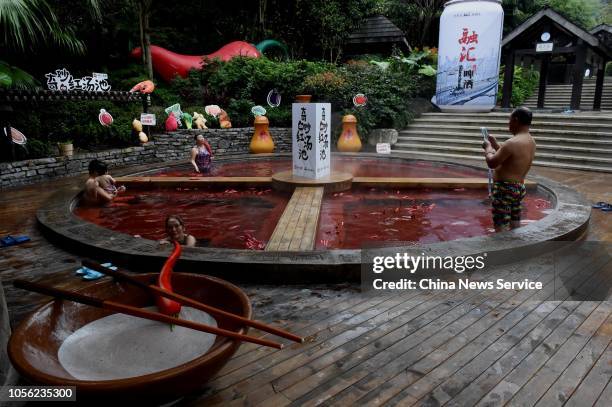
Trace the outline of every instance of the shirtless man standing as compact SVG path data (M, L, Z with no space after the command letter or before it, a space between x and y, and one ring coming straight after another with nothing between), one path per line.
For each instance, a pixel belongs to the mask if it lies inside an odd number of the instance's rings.
M521 202L525 195L525 188L524 181L534 159L536 148L536 144L529 132L529 127L532 121L532 114L530 110L524 107L519 107L511 113L508 127L513 137L501 144L493 136L489 135L488 140L483 142L483 147L488 168L494 169L494 182L492 196L492 215L496 232L519 227L521 218Z

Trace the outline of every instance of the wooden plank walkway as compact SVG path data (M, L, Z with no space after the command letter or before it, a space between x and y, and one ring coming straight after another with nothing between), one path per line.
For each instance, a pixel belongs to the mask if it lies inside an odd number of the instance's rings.
M354 177L352 183L358 185L372 187L392 187L415 188L447 189L458 188L479 189L488 188L488 178L421 178L399 177ZM525 184L528 189L533 189L537 187L537 182L526 180Z
M320 210L323 197L324 187L297 187L294 191L292 196L276 226L269 241L266 246L265 251L295 251L314 250L315 242Z
M155 187L199 187L207 185L239 185L260 186L272 183L272 177L158 177L143 177L128 176L116 178L117 183L126 185L128 187L145 185ZM381 187L422 188L445 189L459 188L478 189L486 188L489 181L485 178L423 178L401 177L354 177L352 183L364 186ZM526 179L526 184L527 188L532 189L537 187L537 183Z
M126 176L116 178L116 183L124 185L128 187L140 186L161 187L200 187L210 185L232 186L235 185L258 186L271 184L272 180L271 177L144 177Z
M290 330L308 338L304 345L285 342L286 348L280 351L244 343L234 356L208 384L204 392L184 400L183 405L201 406L368 405L526 405L609 406L612 398L612 309L610 301L580 301L569 294L593 292L610 277L612 265L604 252L577 251L568 254L567 267L553 277L549 268L519 264L503 270L491 270L492 275L475 275L474 280L503 277L516 280L526 278L543 282L542 291L492 291L487 293L470 291L405 291L375 295L361 294L356 285L277 286L241 285L252 301L255 318ZM79 177L2 192L0 196L0 232L31 235L33 242L0 250L0 276L3 280L12 323L17 323L41 301L48 301L44 297L12 288L11 283L14 278L28 278L71 289L77 289L87 284L72 275L83 257L52 245L40 234L34 219L35 210L58 186L83 183L86 177ZM610 200L609 175L556 170L550 175L581 189L593 200ZM589 237L612 242L612 224L607 213L594 211ZM252 336L270 336L251 329Z

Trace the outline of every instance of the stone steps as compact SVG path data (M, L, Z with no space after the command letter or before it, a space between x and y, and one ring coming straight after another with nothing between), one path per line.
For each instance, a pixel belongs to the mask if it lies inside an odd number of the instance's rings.
M538 145L535 163L539 165L563 168L597 171L612 172L612 114L595 112L591 113L564 114L536 113L532 125L532 133ZM502 142L510 136L507 129L509 113L497 112L480 114L455 112L457 113L426 113L419 117L406 129L399 132L398 141L393 147L393 152L440 158L478 160L483 162L482 139L480 128L484 126Z
M562 149L569 149L576 148L576 152L584 148L598 150L602 149L612 153L612 139L583 139L556 137L539 136L533 136L539 148L558 147ZM416 141L427 141L431 143L451 143L456 140L467 141L471 141L479 145L482 141L482 137L479 133L469 134L465 133L422 131L407 131L399 134L398 143ZM490 132L500 141L504 141L509 138L501 134Z
M572 91L572 84L560 84L558 85L547 85L546 90L544 108L563 109L569 108ZM585 110L592 109L595 92L595 80L589 80L584 82L582 91L581 108ZM601 108L605 110L612 109L612 81L606 79L604 86L602 95ZM525 106L533 108L537 107L538 94L536 90L524 103Z
M599 139L612 138L612 132L602 131L595 131L594 129L599 128L606 129L605 126L594 125L590 128L581 127L564 129L538 128L532 128L531 133L535 136L541 135L552 136L566 136L571 135L577 138L586 138ZM409 130L403 130L399 133L409 132L418 130L421 131L452 130L455 132L470 134L480 133L480 126L464 125L457 125L439 124L437 125L428 123L416 122L411 125ZM486 128L491 131L507 133L508 129L506 122L504 125L496 124Z
M455 137L446 139L434 139L426 137L410 137L408 138L399 138L395 146L398 148L417 148L426 152L430 147L434 149L453 147L458 151L464 148L468 148L470 152L482 153L481 143L483 138L477 139L473 139L459 138ZM612 144L608 148L602 147L582 146L559 144L542 143L536 139L538 155L547 154L569 154L578 160L585 160L582 156L603 158L609 160L612 164ZM500 142L505 140L500 138Z

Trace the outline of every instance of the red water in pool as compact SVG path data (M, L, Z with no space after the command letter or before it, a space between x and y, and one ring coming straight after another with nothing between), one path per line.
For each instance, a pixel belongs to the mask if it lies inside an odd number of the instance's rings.
M259 249L258 242L267 242L291 195L274 191L270 188L220 189L186 189L165 189L136 192L136 199L113 203L103 208L77 207L74 212L85 220L116 231L155 240L166 238L164 221L169 214L179 214L185 222L187 232L195 236L199 246L208 246L224 248L250 248Z
M458 189L452 190L435 190L354 188L350 191L330 194L323 201L316 245L317 249L336 248L361 248L366 241L391 242L411 242L430 243L484 235L494 233L490 205L487 200L487 191ZM552 204L544 195L529 191L523 203L523 225L545 217Z
M432 190L363 188L355 187L350 191L324 195L316 243L317 249L359 249L366 241L387 241L431 243L494 233L489 204L484 204L488 192L481 190ZM262 249L270 237L290 197L289 193L283 193L266 188L189 189L184 188L134 191L137 199L123 200L102 208L76 208L75 213L86 220L116 231L156 240L165 237L164 220L168 214L180 214L186 222L187 232L197 237L199 246L244 249ZM334 169L351 172L357 176L416 177L483 177L487 174L479 170L451 165L440 165L424 162L411 163L374 159L352 159L343 158L334 160ZM267 160L258 162L225 163L217 166L215 175L232 176L268 176L274 172L290 169L290 160ZM529 191L523 203L523 225L543 218L552 206L547 195L536 191ZM160 174L170 176L185 175L192 176L188 169L174 169Z

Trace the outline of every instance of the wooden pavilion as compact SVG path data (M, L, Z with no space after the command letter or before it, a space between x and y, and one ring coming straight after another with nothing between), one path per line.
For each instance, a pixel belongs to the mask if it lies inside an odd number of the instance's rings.
M588 32L597 37L601 41L602 41L605 46L612 49L612 26L608 24L600 24Z
M366 18L356 31L350 34L347 40L345 50L348 55L369 54L390 54L394 45L404 51L410 51L411 49L405 37L404 32L388 19L381 15L378 15Z
M523 63L526 59L532 64L539 65L540 75L537 108L543 108L545 103L545 92L551 71L557 75L558 80L564 80L572 83L572 90L570 108L574 110L580 109L583 84L585 71L589 66L593 68L597 75L593 110L600 110L604 79L606 62L612 60L612 51L601 36L590 33L570 21L550 8L544 8L523 23L505 37L502 42L502 50L505 66L502 107L510 107L510 102L514 72L513 68L519 58ZM555 71L551 69L551 59L555 64Z

